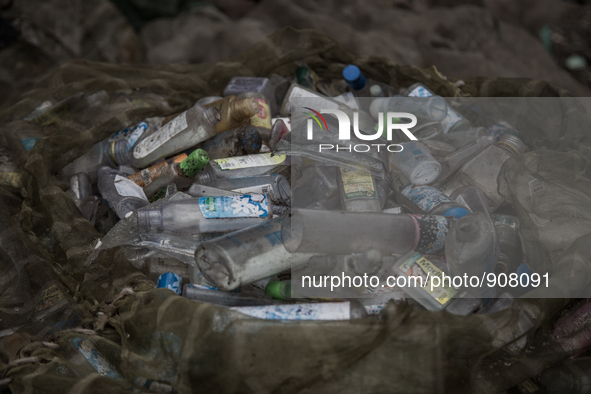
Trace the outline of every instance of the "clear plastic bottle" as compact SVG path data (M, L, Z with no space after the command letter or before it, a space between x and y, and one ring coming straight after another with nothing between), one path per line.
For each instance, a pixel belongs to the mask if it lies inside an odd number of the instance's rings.
M108 138L92 146L90 150L67 165L61 171L64 176L70 177L77 173L85 173L89 176L92 183L96 183L98 178L97 172L100 167L105 166L117 167L117 165L130 164L132 160L132 149L142 137L154 132L156 129L155 125L149 121L143 121L135 126L120 131Z
M203 184L208 184L217 179L224 179L251 176L272 174L277 173L281 174L290 172L291 156L281 155L274 155L270 153L263 153L254 155L242 156L211 160L209 164L200 172L196 175L196 183Z
M492 136L485 128L481 127L476 127L476 128L465 130L459 130L437 136L433 139L452 145L455 149L460 149L472 143L477 139L481 137Z
M449 106L447 108L447 113L445 117L441 122L444 129L444 134L456 130L462 130L469 129L470 125L469 121ZM420 83L415 83L409 87L405 90L404 95L410 97L429 97L436 95L423 85Z
M78 207L80 207L80 203L88 196L93 194L92 188L92 184L89 177L86 173L80 173L73 175L70 179L70 188L75 198L75 202Z
M288 251L302 253L332 253L336 254L357 253L363 253L371 249L375 249L385 254L404 254L411 250L428 254L435 254L443 251L448 230L457 219L451 217L422 215L392 214L386 214L370 212L349 212L327 211L308 209L292 209L291 213L285 216L282 227L284 243Z
M240 99L245 99L247 98L256 99L259 105L259 111L255 114L251 116L248 122L251 126L256 128L265 142L269 141L271 135L272 127L271 118L272 120L268 99L263 94L256 92L244 92L236 96Z
M155 229L182 233L195 234L233 231L265 222L271 219L272 213L270 203L265 195L252 194L248 195L205 197L166 203L156 208L146 208L137 212L137 219L138 227L143 230Z
M516 272L518 268L523 262L523 252L521 240L519 234L519 221L517 217L509 215L492 214L492 216L498 237L500 251L497 264L495 270L498 273L503 273L508 274Z
M274 205L280 205L291 206L291 188L287 179L281 175L273 174L275 175L265 175L225 179L218 179L208 183L208 186L225 190L230 190L239 193L245 194L249 193L264 194L268 195Z
M270 106L270 114L277 114L277 105L275 95L275 89L270 78L253 77L237 76L238 77L233 77L223 91L224 98L231 95L238 95L245 92L256 92L262 94L267 102Z
M212 137L216 134L216 124L220 122L221 118L220 112L214 108L206 108L199 104L197 104L179 115L146 138L139 142L133 150L131 165L137 168L144 168L158 159L176 154L205 140Z
M484 273L494 273L498 257L498 239L496 239L496 232L493 224L485 214L479 213L473 213L459 219L451 228L447 236L445 247L445 252L446 260L453 275L461 276L465 274L481 278ZM482 296L485 298L492 298L495 294L495 289L488 287L485 283L482 287Z
M440 122L444 119L447 113L447 105L444 99L438 96L422 97L410 97L398 96L400 97L378 98L374 99L371 103L369 110L374 119L378 119L379 113L396 112L407 112L425 120Z
M339 168L335 166L313 165L306 168L303 172L301 178L292 183L292 192L293 198L292 205L298 207L305 208L322 200L330 199L338 195L339 188L337 178L337 172ZM339 208L342 206L339 200Z
M353 92L356 97L386 97L391 96L394 90L391 86L371 80L366 78L358 67L354 65L348 65L343 69L342 73L344 80Z
M187 192L190 196L195 197L200 197L223 196L227 196L240 195L241 193L220 189L205 185L201 185L196 183L194 183Z
M243 295L239 293L227 292L211 288L206 286L194 284L188 284L183 287L182 297L197 301L226 306L256 306L272 304L272 300L264 297L256 297Z
M114 210L118 217L122 219L129 213L149 204L149 202L142 188L126 177L121 175L118 171L106 166L100 168L98 172L98 189L104 199L108 202L110 207Z
M348 301L346 302L314 303L308 304L292 304L265 306L241 307L232 307L231 309L246 315L261 319L282 320L345 320L358 319L367 317L367 313L363 305L356 301Z
M494 143L494 138L490 136L485 136L479 138L472 143L450 154L439 160L439 161L442 166L442 170L437 179L437 184L439 185L461 168L464 164Z
M259 131L255 128L249 125L244 125L237 128L220 133L197 146L207 152L211 160L229 157L246 155L259 153L263 142Z
M473 185L478 187L486 196L493 211L497 209L503 202L503 198L498 192L498 176L502 166L505 161L512 157L525 152L525 146L522 140L515 136L510 134L504 134L497 144L489 146L479 154L466 163L458 172L456 176L460 182L466 185Z
M363 171L358 171L340 167L337 178L341 200L341 204L344 210L348 211L369 212L376 212L381 211L385 198L384 193L382 193L383 201L380 201L377 190L376 184L371 174Z
M219 133L236 128L248 121L253 116L260 112L260 106L257 100L252 98L239 98L236 96L232 95L205 105L206 108L216 108L220 113L221 118L220 122L216 124L216 130Z
M436 180L441 172L442 168L441 164L430 154L428 148L418 141L412 141L400 144L403 148L402 152L391 153L389 157L390 163L402 172L413 184L418 186L431 184Z
M451 198L445 195L435 188L426 186L417 186L409 185L400 192L400 194L410 201L422 211L421 213L425 213L432 215L452 216L458 218L460 218L470 213L464 206L458 203ZM404 206L403 201L398 201Z
M311 255L307 254L291 254L285 248L282 241L282 218L275 218L267 222L225 235L201 244L196 251L195 260L204 277L221 290L230 291L242 286L271 276L308 261Z
M131 180L135 182L138 186L143 187L147 186L155 180L161 175L163 170L174 163L179 163L187 158L187 154L182 153L173 157L153 165L142 170L127 176Z

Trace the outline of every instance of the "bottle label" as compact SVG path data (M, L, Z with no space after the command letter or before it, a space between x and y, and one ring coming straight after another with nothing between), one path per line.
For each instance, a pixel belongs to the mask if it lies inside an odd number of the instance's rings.
M146 201L148 201L142 188L135 183L129 179L125 177L120 175L116 175L114 183L115 187L117 191L121 196L128 197L136 197Z
M436 189L432 187L424 186L415 186L409 185L401 191L401 194L407 198L424 211L428 212L442 203L453 202L453 200Z
M424 257L420 253L416 253L405 261L399 266L399 270L405 273L407 277L421 277L416 279L417 287L422 289L438 302L442 305L447 304L453 296L457 295L457 290L447 281L444 282L450 286L444 286L441 279L443 273L439 268ZM431 281L434 276L439 276L441 285L431 288ZM407 287L410 284L414 285L415 281L411 280L407 282Z
M452 216L448 217L436 215L408 215L415 219L419 232L419 239L416 245L413 249L419 253L432 254L442 253L448 231L457 219Z
M277 305L246 307L231 307L230 309L234 310L246 315L262 319L283 320L349 320L351 316L350 313L350 302L330 302L326 303L283 305Z
M250 195L227 196L205 197L199 198L199 207L204 217L209 219L216 218L230 218L267 217L269 214L269 208L266 195L252 194Z
M129 151L148 128L148 124L145 122L141 122L135 126L127 128L116 133L109 138L107 142L113 142L121 140L127 140L127 151Z
M149 154L153 152L159 147L188 127L186 116L187 112L185 111L163 126L150 136L139 143L134 150L133 154L134 158L139 159L146 157Z
M350 199L362 197L375 197L376 194L372 178L370 174L366 172L353 170L344 168L340 168L343 185L345 199Z
M232 191L244 194L268 194L272 201L278 201L273 191L273 188L271 184L265 184L263 185L259 185L247 187L242 188L234 189Z
M261 99L257 99L260 108L258 113L250 118L250 122L252 126L256 127L260 127L268 129L271 129L271 119L269 105L265 100Z
M46 289L42 293L42 297L41 302L35 309L36 312L39 312L48 308L54 305L55 303L64 298L64 296L61 291L57 285L53 285Z
M448 105L446 117L441 121L445 134L457 123L464 118L458 113L450 107ZM408 94L409 97L430 97L434 95L423 86L419 85Z
M277 155L271 156L273 153L263 153L265 154L260 154L227 158L219 159L215 159L214 162L219 166L220 170L232 170L244 168L256 167L279 164L284 162L286 159L286 155Z
M504 226L513 228L515 231L519 231L519 223L517 218L511 216L498 214L493 214L492 216L493 222L495 226Z

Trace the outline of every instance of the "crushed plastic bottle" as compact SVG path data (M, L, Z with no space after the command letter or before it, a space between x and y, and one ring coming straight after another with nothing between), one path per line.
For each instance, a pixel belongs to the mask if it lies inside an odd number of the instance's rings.
M249 193L264 194L268 195L271 201L275 205L280 205L291 206L292 193L290 185L287 179L282 175L263 175L257 176L222 179L217 179L207 184L207 186L245 194Z
M414 186L410 185L403 189L400 194L413 203L417 207L420 209L420 213L425 213L431 215L454 216L452 217L460 218L470 213L465 207L446 196L438 190L434 188L426 186ZM404 206L403 201L399 200L400 204Z
M149 202L142 188L126 177L122 175L116 170L109 167L101 167L98 172L98 189L102 196L109 204L109 205L115 212L119 218L123 218L129 213L149 204Z
M174 163L179 163L187 158L187 154L183 153L166 160L160 162L142 170L133 174L127 176L131 180L139 186L143 188L148 185L154 180L158 178L166 167Z
M341 204L344 210L348 211L367 212L377 212L381 210L385 201L385 195L382 193L383 200L381 202L377 191L376 183L371 175L367 172L353 170L341 167L337 173L338 175L337 179L341 198Z

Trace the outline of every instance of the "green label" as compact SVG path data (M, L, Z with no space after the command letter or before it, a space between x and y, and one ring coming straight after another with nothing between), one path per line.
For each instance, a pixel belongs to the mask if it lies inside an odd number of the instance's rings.
M375 197L376 195L373 179L369 173L342 168L340 168L343 183L345 199L349 199L361 197Z
M417 253L402 263L399 268L408 276L415 277L421 277L422 281L418 279L416 282L418 285L423 284L421 288L442 305L446 304L457 294L457 290L451 286L451 278L444 283L450 286L443 286L442 283L443 272L439 268L424 257L419 253ZM434 286L432 291L431 288L431 282L433 277L440 277L440 286Z

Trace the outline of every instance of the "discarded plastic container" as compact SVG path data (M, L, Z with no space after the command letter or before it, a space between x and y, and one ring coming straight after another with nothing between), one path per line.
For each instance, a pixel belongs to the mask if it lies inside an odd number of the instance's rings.
M232 307L231 309L246 315L261 319L274 320L344 320L359 319L367 317L367 313L364 307L359 302L353 301L346 302L299 304L292 304L265 306L243 307Z
M146 138L139 142L133 150L133 156L130 164L134 167L139 168L144 168L161 158L173 155L194 146L207 139L216 135L216 125L221 121L221 114L216 108L206 108L200 104L197 104L179 115Z
M96 183L98 178L97 172L101 166L107 166L115 167L118 165L129 164L133 161L132 154L132 149L143 136L148 135L156 129L152 123L144 121L133 127L128 128L118 132L112 136L92 146L90 150L67 165L62 170L63 175L70 177L77 173L85 173L89 176L92 183Z
M256 194L249 195L205 197L179 201L168 202L156 208L146 208L137 212L137 219L138 227L144 230L155 229L182 233L195 234L233 231L265 222L271 219L272 213L267 196Z
M442 168L441 164L432 156L427 148L422 143L415 141L401 143L403 151L390 154L390 162L404 174L413 184L418 186L423 185L427 185L434 182L438 177L441 172Z
M290 279L285 281L270 281L267 285L265 289L265 294L275 299L286 300L291 298L291 283Z
M468 209L472 212L479 212L484 214L492 219L490 212L490 207L488 206L486 198L481 190L475 186L469 185L467 186L463 186L455 190L450 196L451 199L457 202Z
M508 134L504 134L497 144L488 147L469 161L460 169L455 177L464 184L470 184L478 187L486 196L493 211L497 209L505 199L498 193L498 183L497 179L503 163L511 157L525 152L525 146L522 140L515 136Z
M207 153L200 149L196 149L183 160L181 162L177 162L165 167L156 179L144 187L144 191L147 197L150 197L156 193L161 189L171 184L175 184L177 188L188 188L194 181L193 177L209 163L209 158Z
M357 97L389 97L394 89L390 86L367 79L356 65L348 65L343 69L342 74L345 81Z
M271 80L267 78L253 77L233 77L223 91L224 98L231 95L238 95L245 92L256 92L262 94L270 106L270 114L277 114L277 104L275 96L275 88L273 85Z
M134 182L139 186L143 188L148 185L154 180L158 178L166 167L174 163L179 163L187 158L187 154L183 153L166 160L153 165L140 171L128 176L128 178Z
M422 254L411 250L399 259L394 266L394 270L400 277L396 282L402 290L407 293L423 306L429 310L436 311L445 309L450 304L452 299L458 292L451 283L442 280L444 271ZM434 277L439 279L439 283L433 281Z
M245 194L252 193L268 195L273 204L290 206L291 202L292 194L290 185L287 179L282 175L265 175L246 177L223 179L218 179L206 184L208 186L225 190L230 190L239 193Z
M340 194L337 195L339 188L337 178L338 167L334 166L313 165L306 168L303 172L302 176L296 182L292 183L292 192L293 198L292 205L298 207L305 208L322 200L328 200L337 196L338 207L341 208Z
M93 194L92 188L92 184L89 177L86 173L80 173L73 175L70 179L70 189L73 193L78 202L77 206L82 201L88 196Z
M338 175L337 179L339 187L342 207L346 211L369 212L377 212L381 211L383 204L378 197L376 185L372 176L367 172L353 170L341 167L337 173Z
M452 273L457 276L465 275L481 277L485 273L489 274L495 272L495 267L498 257L498 243L494 226L488 218L483 213L474 213L463 217L456 222L451 228L447 236L445 246L445 252L446 260ZM484 298L490 298L494 297L495 289L490 287L485 283L482 287L482 294Z
M469 121L462 116L455 110L448 106L447 109L447 113L445 117L441 122L444 129L444 134L456 130L462 130L469 129L470 125ZM415 83L405 90L404 95L410 97L429 97L436 95L423 85L420 83Z
M400 192L400 193L424 212L430 215L452 216L458 218L468 215L470 212L463 206L434 188L426 186L417 186L409 185Z
M263 153L254 155L242 156L211 160L209 164L202 169L196 176L196 183L203 184L207 184L217 179L224 179L249 176L265 175L270 174L277 173L286 175L290 173L290 167L292 160L292 156L280 155L274 155L270 153Z
M183 287L182 297L197 301L226 306L250 306L267 305L272 304L272 301L267 299L241 295L240 293L226 292L200 285L188 284Z
M205 105L206 108L216 108L220 113L221 118L220 122L216 124L216 129L218 133L236 128L248 121L252 116L257 114L260 110L260 106L257 100L252 98L244 98L240 99L236 96L232 95Z
M476 128L465 130L460 130L454 131L450 133L440 135L434 138L436 140L453 146L456 150L461 149L466 146L472 144L476 140L481 137L492 136L485 128L481 127L476 127Z
M396 112L407 112L426 120L441 122L446 116L447 112L447 105L444 99L438 96L422 97L408 97L398 96L400 97L378 98L374 99L371 103L369 111L376 121L379 117L379 113Z
M286 249L291 252L306 253L332 253L336 254L357 253L362 253L371 249L375 249L385 254L404 254L411 250L427 254L442 253L448 229L457 219L452 217L402 214L386 214L370 212L346 212L305 209L292 209L291 213L283 218L282 235Z
M118 217L122 219L129 213L149 204L149 202L142 188L126 177L121 175L115 170L109 167L101 167L98 172L99 179L98 182L98 189L104 199L109 203L110 207L114 210Z
M269 147L272 151L274 151L278 143L284 136L290 132L289 128L286 124L283 119L277 119L273 125L272 128L271 134L268 141Z
M259 153L263 142L259 131L255 128L249 125L244 125L237 128L220 133L197 146L207 152L211 160L229 157L246 155Z
M497 264L495 270L498 273L504 273L509 274L517 271L518 267L523 263L523 253L521 241L519 234L519 221L517 217L509 215L492 214L492 216L498 237L500 251Z
M427 147L432 155L437 158L441 158L455 152L457 149L453 146L447 143L440 141L436 139L427 139L425 140L421 140L421 143Z
M439 161L442 166L442 170L437 179L438 184L444 181L452 175L458 170L467 162L488 147L494 143L494 137L489 136L479 138L472 143L450 154L439 160Z
M242 286L279 273L294 266L307 262L311 255L307 254L297 254L293 255L286 250L282 241L282 218L279 217L258 225L228 234L201 244L196 251L195 260L205 278L221 290L230 291Z
M168 272L161 275L158 280L157 287L159 288L163 288L171 290L179 295L181 294L182 284L182 278L177 274L172 272Z

